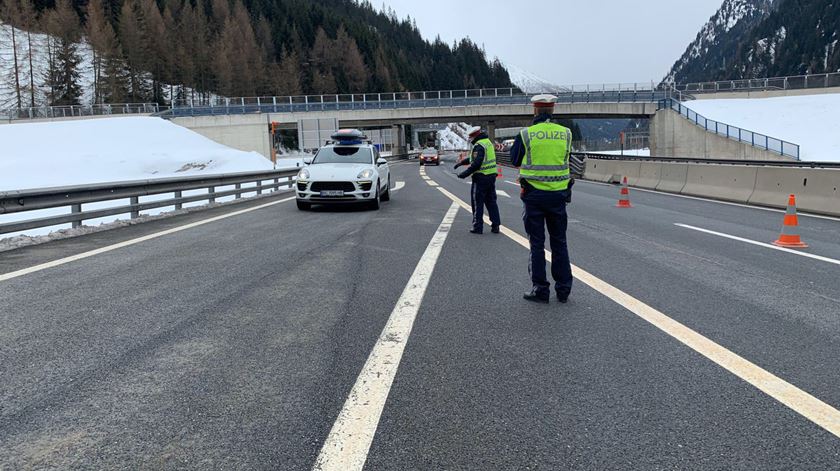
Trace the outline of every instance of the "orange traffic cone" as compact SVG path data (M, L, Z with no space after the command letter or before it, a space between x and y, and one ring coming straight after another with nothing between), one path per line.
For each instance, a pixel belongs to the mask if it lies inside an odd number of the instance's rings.
M497 173L496 178L499 179L503 178L503 175L501 166L497 165Z
M796 210L795 195L791 194L789 197L787 208L783 223L782 231L778 239L772 243L780 247L803 248L809 247L801 240L797 229L795 229L798 225L798 219Z
M616 206L620 208L632 208L632 206L629 197L629 189L626 175L623 179L622 186L620 192L620 198Z

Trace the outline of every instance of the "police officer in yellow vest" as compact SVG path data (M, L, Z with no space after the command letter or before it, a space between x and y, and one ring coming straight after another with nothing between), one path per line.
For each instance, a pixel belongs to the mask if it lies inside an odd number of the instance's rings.
M456 169L461 166L469 163L469 167L458 175L459 178L466 178L472 175L471 201L473 217L473 223L470 232L476 234L482 234L484 225L483 219L484 207L486 205L491 223L491 232L499 234L500 217L495 186L497 172L495 148L488 135L481 131L481 127L473 127L468 134L473 146L468 159L463 160L455 165Z
M524 204L523 220L530 244L529 271L532 283L532 290L524 295L525 300L548 304L550 297L550 284L547 279L545 264L545 230L548 230L552 259L551 270L558 302L566 303L572 287L572 276L566 239L567 221L566 204L571 198L569 160L573 133L568 128L551 122L556 95L537 95L532 98L535 117L531 126L522 130L515 140L511 150L511 159L514 166L520 167L521 198Z

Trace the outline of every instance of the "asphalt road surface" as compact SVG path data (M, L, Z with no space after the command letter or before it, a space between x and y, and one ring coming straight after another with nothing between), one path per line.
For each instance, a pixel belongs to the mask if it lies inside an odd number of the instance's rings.
M0 254L0 469L351 469L362 464L369 469L838 469L840 462L840 220L801 216L800 232L816 259L748 242L769 243L779 235L781 212L632 190L633 209L616 209L617 187L584 182L575 185L568 236L577 278L569 304L532 305L520 297L530 287L515 169L497 181L504 234L469 235L470 215L456 200L469 201L469 183L455 178L450 154L441 166L419 170L416 161L393 164L393 183L401 187L378 212L359 208L323 208L298 212L288 193ZM213 221L138 241L141 237L226 215ZM107 246L102 253L66 259Z

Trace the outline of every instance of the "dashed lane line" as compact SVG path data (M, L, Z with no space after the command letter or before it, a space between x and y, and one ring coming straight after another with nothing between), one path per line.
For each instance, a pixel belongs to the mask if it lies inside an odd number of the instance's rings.
M363 468L387 398L432 274L458 210L458 204L453 202L446 213L417 265L359 375L320 452L313 469L342 471L359 470Z
M708 234L754 245L779 251L797 255L837 265L840 265L840 260L791 249L757 241L736 236L702 228L680 223L674 223L674 225L680 227Z
M406 184L404 181L398 181L394 184L396 185L390 190L395 192L400 190L404 188Z
M89 251L22 269L4 274L0 274L0 282L5 281L25 275L33 273L108 252L164 236L225 219L272 206L295 199L295 197L289 197L283 199L217 216L161 231Z
M510 198L510 195L509 195L505 192L502 190L498 190L497 188L496 193L497 195L502 196L509 198Z
M779 402L827 431L840 438L840 411L828 404L698 333L643 302L576 266L572 265L574 277L662 331ZM525 248L530 248L527 238L501 225L501 232ZM442 187L437 189L465 209L471 209L464 201ZM546 260L551 262L551 252L546 250ZM489 224L489 218L484 218Z

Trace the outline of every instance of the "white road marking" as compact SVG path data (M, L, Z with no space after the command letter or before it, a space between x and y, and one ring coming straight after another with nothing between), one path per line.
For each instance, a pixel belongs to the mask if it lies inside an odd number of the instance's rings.
M506 180L505 181L505 182L513 185L519 186L521 185L517 182Z
M400 190L405 187L405 182L403 181L398 181L394 184L396 185L390 190L395 192Z
M750 244L775 250L793 254L833 264L840 265L840 260L791 249L757 241L706 229L680 223L674 223L674 225L685 228L717 236Z
M60 259L55 260L4 274L0 274L0 282L61 265L136 244L153 239L210 223L268 207L295 199L295 197L290 197L245 209L198 221L125 241Z
M457 212L459 204L453 203L441 222L417 265L357 379L320 452L313 469L318 470L361 470L364 465L387 398L430 279Z
M576 266L572 265L573 274L577 279L708 359L834 435L840 438L840 411L826 403L769 372L691 329L641 301ZM527 238L501 225L501 232L525 248L530 248ZM453 194L441 187L437 189L465 209L469 209L468 205ZM551 252L546 249L546 260L551 263ZM489 223L489 217L484 219Z
M638 191L679 198L689 199L708 202L745 208L780 213L785 213L785 209L770 208L766 207L746 204L712 199L694 196L677 194L673 193L655 190L636 187L630 187L634 191ZM840 218L829 216L797 211L797 215L801 216L840 222ZM604 186L617 187L617 185L603 182L598 182L586 180L576 180L576 182L581 182L591 184Z
M496 191L497 195L503 196L509 198L510 198L510 194L509 196L506 192L497 189Z

